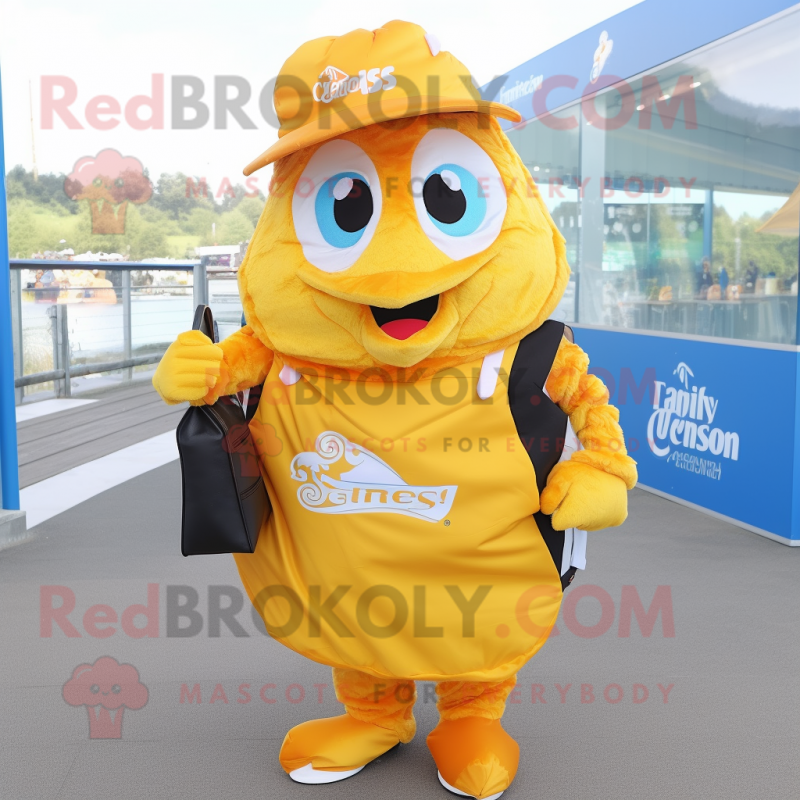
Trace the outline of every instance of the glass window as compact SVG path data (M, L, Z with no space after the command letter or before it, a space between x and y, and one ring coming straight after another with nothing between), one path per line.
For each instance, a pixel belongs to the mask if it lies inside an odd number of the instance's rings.
M629 82L607 89L588 103L559 111L557 115L581 120L573 130L554 130L542 119L510 133L526 164L541 167L534 174L556 223L571 243L570 258L580 288L575 320L587 324L789 344L796 343L799 198L788 199L800 182L800 82L780 78L796 74L800 47L800 12L794 12L702 49ZM573 194L555 202L544 167L571 176ZM768 223L772 216L784 207L781 225ZM584 190L578 197L576 171ZM576 218L578 229L568 226Z
M580 136L577 128L567 131L556 131L540 120L532 120L521 129L509 131L509 136L523 161L539 187L541 195L553 219L565 238L567 258L574 270L578 260L580 219L579 190ZM561 302L552 316L562 321L571 322L577 320L577 276L574 271Z

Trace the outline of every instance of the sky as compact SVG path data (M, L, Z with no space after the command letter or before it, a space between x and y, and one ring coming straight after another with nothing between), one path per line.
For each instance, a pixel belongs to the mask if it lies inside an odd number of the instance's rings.
M300 43L322 36L341 34L357 28L375 29L390 19L404 19L421 25L468 67L480 85L587 28L638 3L629 0L562 0L545 4L522 0L504 0L500 3L471 0L398 0L394 3L365 3L361 0L215 0L138 0L134 3L87 0L0 0L0 37L6 169L18 164L32 168L34 140L39 171L69 174L78 160L109 147L139 159L153 178L166 171L206 177L210 188L219 193L227 177L232 183L243 182L242 168L278 138L258 112L258 94ZM227 129L215 130L212 122L196 130L170 130L169 78L180 75L196 76L204 82L206 100L213 94L214 76L243 76L253 89L253 98L245 108L258 128L244 131L230 119ZM86 105L98 95L108 95L123 106L136 95L150 95L153 74L165 75L165 130L135 130L123 123L111 130L97 131L86 123ZM83 130L71 130L56 116L50 129L40 110L42 76L60 76L74 83L78 96L70 108ZM257 186L266 192L268 173L260 176ZM28 85L34 106L32 124Z

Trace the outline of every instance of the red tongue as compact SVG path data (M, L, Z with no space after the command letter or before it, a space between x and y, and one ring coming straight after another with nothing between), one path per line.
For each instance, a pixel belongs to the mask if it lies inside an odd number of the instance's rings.
M384 324L381 328L386 334L398 340L404 340L426 327L428 323L424 320L414 319L399 319Z

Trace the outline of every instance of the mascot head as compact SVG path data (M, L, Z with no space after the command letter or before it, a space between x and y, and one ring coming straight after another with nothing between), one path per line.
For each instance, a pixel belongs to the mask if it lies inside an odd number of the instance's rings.
M240 272L240 290L247 320L261 340L294 367L322 364L357 370L371 367L440 369L452 367L509 346L540 325L552 313L565 289L569 274L563 239L554 225L530 175L494 117L519 121L519 114L509 107L482 100L466 68L417 25L396 21L374 31L357 30L343 36L317 39L302 46L285 64L275 85L274 102L281 125L278 141L244 170L247 175L275 161L269 197Z

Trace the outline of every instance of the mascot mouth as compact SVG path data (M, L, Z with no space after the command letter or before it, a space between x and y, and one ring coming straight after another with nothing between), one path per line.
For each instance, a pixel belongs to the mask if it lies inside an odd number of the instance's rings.
M439 295L435 295L398 308L384 308L376 306L370 306L375 321L384 333L397 340L405 340L426 327L438 309Z

